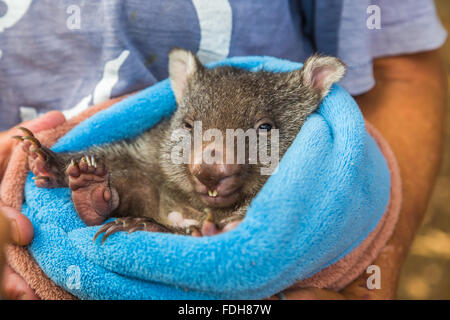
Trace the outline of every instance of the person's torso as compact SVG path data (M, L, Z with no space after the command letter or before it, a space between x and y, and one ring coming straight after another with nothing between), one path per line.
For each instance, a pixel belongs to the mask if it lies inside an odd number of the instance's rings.
M303 33L300 10L295 1L185 0L128 0L79 1L69 0L54 1L50 0L30 1L2 0L0 4L0 130L4 130L24 120L53 109L61 109L71 116L99 102L144 88L167 77L167 54L172 47L180 47L192 50L204 63L232 56L253 55L268 55L301 62L312 53L312 46Z

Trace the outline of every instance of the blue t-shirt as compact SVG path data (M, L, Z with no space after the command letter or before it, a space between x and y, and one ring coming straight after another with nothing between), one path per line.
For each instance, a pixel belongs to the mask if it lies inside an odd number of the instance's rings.
M361 94L374 86L372 60L377 57L430 50L440 47L447 36L437 17L432 0L404 0L400 1L380 0L262 0L254 1L232 0L109 0L0 0L0 130L8 129L21 121L30 119L50 110L61 109L70 117L99 102L144 88L167 77L167 54L172 47L181 47L195 51L204 63L233 56L250 55L268 55L302 62L315 51L340 57L349 67L347 75L340 83L352 94Z

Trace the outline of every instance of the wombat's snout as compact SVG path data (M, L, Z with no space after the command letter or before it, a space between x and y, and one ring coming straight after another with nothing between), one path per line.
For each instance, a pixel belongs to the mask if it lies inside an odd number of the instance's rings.
M239 192L243 182L242 175L244 166L239 164L230 164L226 163L225 155L216 150L211 148L211 146L207 146L203 151L203 154L208 153L209 155L213 154L215 159L219 159L223 160L215 163L209 164L204 161L196 161L188 166L193 178L195 191L200 195L200 197L205 204L212 207L227 207L233 205L239 198Z

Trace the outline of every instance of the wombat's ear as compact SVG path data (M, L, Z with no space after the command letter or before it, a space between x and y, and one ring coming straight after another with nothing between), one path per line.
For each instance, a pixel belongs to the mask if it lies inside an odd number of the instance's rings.
M313 89L314 91L318 92L323 99L328 93L333 83L338 82L344 75L346 70L346 66L340 59L329 56L323 56L315 54L308 58L303 67L300 71L301 73L302 84Z
M190 51L178 48L175 48L169 51L169 75L171 83L177 102L181 101L188 79L196 72L203 67L201 63L195 55Z

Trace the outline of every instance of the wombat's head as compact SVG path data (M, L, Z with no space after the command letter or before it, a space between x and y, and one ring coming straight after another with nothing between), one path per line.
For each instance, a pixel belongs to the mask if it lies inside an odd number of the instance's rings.
M261 71L256 72L230 67L205 68L191 52L180 49L172 49L169 55L169 71L171 83L178 107L170 121L170 131L163 144L166 155L170 155L171 161L166 161L163 168L166 174L182 191L191 195L205 206L215 208L226 208L236 206L250 197L254 197L278 163L279 159L297 135L307 116L317 109L321 101L325 97L333 83L338 81L345 73L345 65L337 58L315 55L309 58L302 69L284 73L276 73Z

